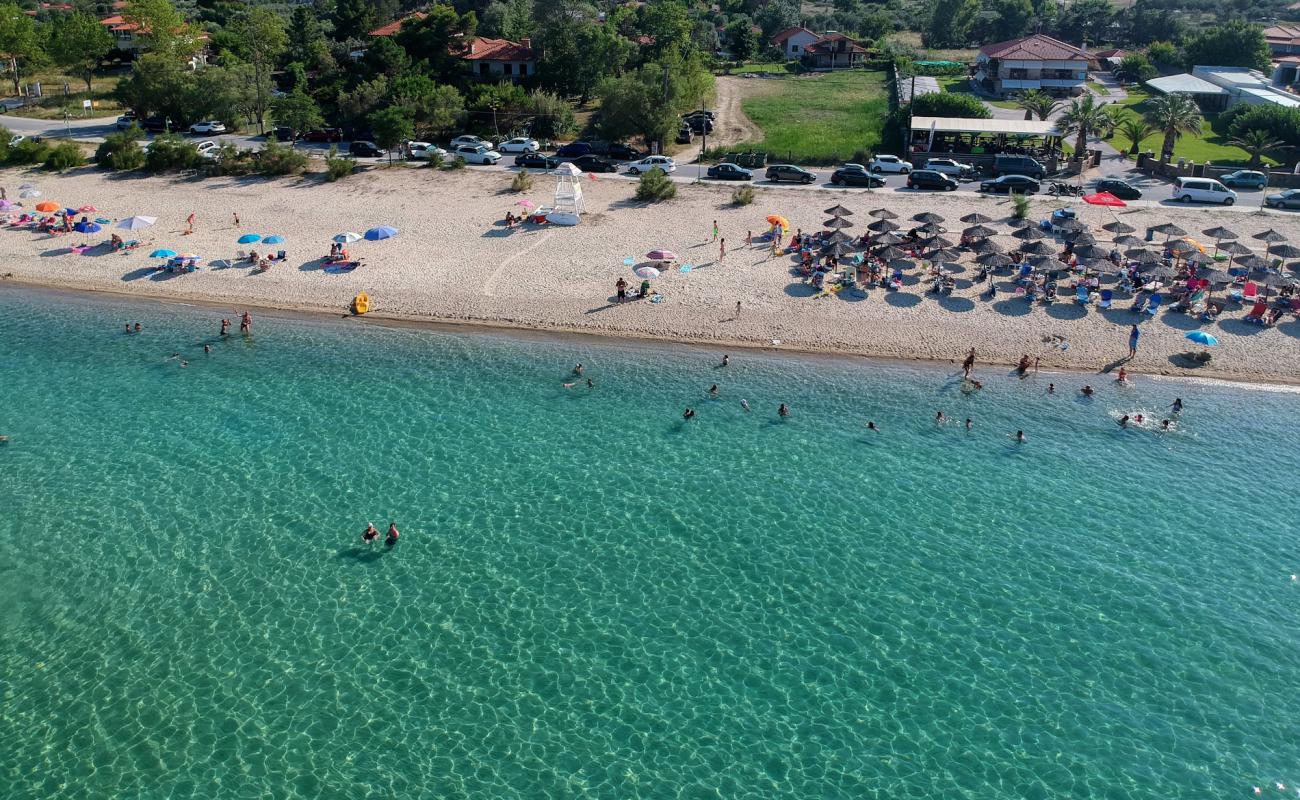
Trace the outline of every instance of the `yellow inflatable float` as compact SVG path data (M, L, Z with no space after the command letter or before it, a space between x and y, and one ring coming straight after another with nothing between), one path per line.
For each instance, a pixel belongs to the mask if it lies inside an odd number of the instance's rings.
M370 300L368 294L363 291L358 294L354 299L352 306L354 314L361 315L366 314L370 309Z

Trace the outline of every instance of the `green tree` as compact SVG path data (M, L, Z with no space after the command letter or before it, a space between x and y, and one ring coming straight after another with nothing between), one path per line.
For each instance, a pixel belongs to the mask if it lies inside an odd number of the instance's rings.
M898 22L894 14L887 11L877 9L863 13L858 17L857 32L864 40L873 41L880 39L898 29ZM1013 3L1018 0L1008 0ZM1019 0L1027 3L1029 0Z
M152 52L179 58L188 58L202 49L203 43L199 36L199 31L185 22L184 17L169 0L127 0L121 12L124 19L141 27L137 35L145 41L148 49Z
M378 37L366 50L362 62L370 77L385 75L392 78L411 70L411 59L406 50L390 37Z
M925 116L988 119L992 116L987 106L972 95L957 93L940 92L920 95L911 103L911 114L918 116Z
M388 79L382 75L374 79L361 83L349 91L339 91L336 103L337 117L339 122L345 129L354 132L362 126L370 113L380 107L388 93Z
M155 114L167 117L178 123L193 112L191 102L195 94L196 74L186 69L178 59L156 53L146 53L136 60L128 76L121 80L113 93L121 104L142 116Z
M272 73L280 58L288 47L289 42L282 17L268 8L259 6L240 14L233 20L232 31L237 37L239 45L239 54L251 68L252 88L255 99L253 113L260 132L264 132L265 115L270 103L272 84Z
M335 0L333 18L336 39L356 38L364 39L369 31L382 22L392 19L399 7L396 0Z
M1284 146L1284 142L1273 137L1270 131L1261 129L1252 129L1230 139L1227 143L1241 148L1247 152L1250 157L1248 167L1257 167L1260 163L1263 154L1268 151L1277 149Z
M977 24L978 34L977 38L981 41L1003 41L1017 38L1026 32L1032 23L1034 14L1033 4L1029 0L988 0L983 10L977 15L980 20Z
M87 93L91 91L94 71L115 42L111 33L92 16L75 11L54 18L50 26L48 45L49 54L56 64L85 81Z
M542 91L535 91L529 95L530 112L533 116L530 132L533 136L550 139L563 138L576 127L576 119L572 108L566 100L558 95Z
M1147 103L1147 110L1144 114L1145 120L1164 136L1161 153L1161 159L1171 159L1176 139L1183 134L1199 134L1202 122L1202 116L1194 101L1187 94L1166 94L1154 98Z
M528 0L507 0L502 4L504 8L500 29L500 37L513 41L518 41L523 38L533 36L537 31L538 27L533 11L533 3Z
M1187 68L1197 65L1236 66L1268 71L1270 61L1270 51L1260 26L1251 24L1239 19L1233 19L1223 23L1207 27L1186 42L1183 48L1183 60Z
M288 41L288 57L290 61L297 62L310 69L321 69L331 66L333 60L329 52L329 48L319 21L311 8L304 5L296 5L290 17L287 33Z
M1268 104L1257 106L1239 104L1221 116L1220 121L1227 126L1229 133L1235 137L1242 137L1251 130L1263 130L1268 132L1271 138L1279 140L1292 147L1300 146L1300 110Z
M641 32L653 38L653 42L647 49L649 57L655 60L667 58L688 56L693 49L691 35L693 24L686 7L680 0L654 0L641 8Z
M1088 137L1109 128L1110 120L1103 105L1099 104L1093 94L1085 94L1083 97L1073 100L1057 120L1057 125L1064 136L1072 135L1076 136L1074 150L1076 158L1082 158L1085 154Z
M20 7L13 2L0 4L0 56L6 60L13 86L14 95L20 92L20 62L40 55L41 51L40 44L32 18L26 15Z
M932 48L963 47L969 43L969 34L975 22L979 7L978 0L932 0L927 21L922 31L922 38L925 45Z
M1092 42L1103 41L1107 31L1114 21L1116 12L1115 6L1108 0L1076 0L1067 7L1056 26L1059 38L1072 42Z
M1015 102L1018 107L1025 110L1025 120L1031 120L1036 114L1039 120L1046 120L1061 104L1061 102L1042 90L1035 89L1024 92L1017 97Z
M273 100L270 109L273 120L278 124L288 126L299 132L313 130L323 126L324 120L320 108L313 98L300 89L296 89L287 95Z
M725 38L726 46L734 60L741 61L749 61L757 54L759 48L758 34L755 32L752 20L746 15L738 15L727 25Z
M1143 118L1131 116L1118 124L1117 130L1120 137L1129 143L1127 154L1129 158L1135 157L1143 141L1157 130Z
M389 160L391 164L393 150L410 140L414 133L414 118L409 109L395 106L390 106L374 112L368 118L377 144L388 151Z
M387 99L388 104L406 109L411 113L417 132L421 135L432 132L442 132L451 128L464 114L464 98L454 86L436 84L426 75L405 75L390 81Z
M1167 41L1157 41L1152 43L1147 47L1146 54L1149 60L1157 66L1171 66L1180 62L1181 57L1177 48L1171 43Z
M1175 10L1165 5L1164 0L1138 0L1125 14L1128 33L1128 41L1140 45L1154 42L1159 39L1181 39L1184 26L1180 18L1175 14Z
M601 86L598 93L601 102L600 129L603 136L611 141L617 141L632 136L641 136L647 148L661 144L676 127L678 120L676 109L663 102L663 69L660 65L651 63L634 72L618 78L607 79Z
M546 86L562 93L579 95L581 103L585 104L599 85L608 77L620 74L632 57L635 45L606 25L587 21L560 20L551 24L542 37L542 57L539 66L539 75Z
M1113 71L1116 78L1127 83L1141 83L1154 77L1158 74L1156 69L1144 55L1139 53L1130 53L1123 58Z
M450 5L436 4L429 8L425 19L408 21L394 37L395 41L408 53L413 61L423 64L423 70L438 82L451 82L460 75L460 59L457 53L463 43L471 40L475 37L477 26L476 15L472 12L458 14Z

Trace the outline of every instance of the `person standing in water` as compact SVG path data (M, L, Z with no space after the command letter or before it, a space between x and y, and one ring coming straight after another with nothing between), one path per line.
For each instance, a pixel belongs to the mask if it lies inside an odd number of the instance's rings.
M220 330L220 335L224 337L224 336L228 336L231 322L227 319L223 318L221 321Z
M729 365L729 355L724 354L721 364L722 367L725 367Z
M368 523L367 528L363 531L362 542L368 545L372 545L377 540L379 533L373 523Z
M400 535L395 523L390 521L390 523L385 540L385 546L391 548L396 544Z
M778 415L783 418L789 417L790 411L788 407L785 403L781 403L778 409Z
M1171 406L1172 414L1180 414L1183 408L1183 403L1180 398L1176 398L1174 402Z
M719 397L719 388L715 383L709 388L709 393L710 397L715 399Z
M971 347L963 362L963 376L968 378L975 362L975 349Z
M693 409L688 407L685 410L683 414L683 420L688 421L695 417L696 413Z
M251 333L251 328L252 320L251 315L248 311L244 311L241 316L240 333L247 334Z

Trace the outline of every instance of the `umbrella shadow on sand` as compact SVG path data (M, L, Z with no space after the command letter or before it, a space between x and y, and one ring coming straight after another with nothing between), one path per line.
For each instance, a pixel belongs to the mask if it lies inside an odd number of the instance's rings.
M800 281L796 281L788 284L785 288L785 293L789 296L798 298L811 297L819 292L810 284Z
M975 306L974 301L967 297L945 296L941 296L937 303L945 310L950 312L959 313L968 312L974 310Z
M1300 339L1300 320L1294 318L1292 321L1275 326L1275 329L1284 334L1291 337Z
M1023 298L1013 298L994 302L991 307L994 311L1005 316L1025 316L1031 313L1031 308L1030 303Z
M141 267L123 274L121 281L127 282L141 279L147 277L155 272L155 268L151 266Z
M325 258L317 258L302 264L298 267L299 271L311 271L322 270L326 267Z
M1055 319L1068 321L1080 319L1088 315L1088 311L1087 307L1072 301L1068 302L1056 302L1049 304L1046 310L1047 315Z
M1261 333L1267 329L1265 325L1247 323L1239 319L1228 319L1218 321L1219 328L1227 333L1243 336L1252 336Z
M1207 366L1210 362L1201 360L1195 357L1197 353L1189 351L1170 355L1168 359L1171 364L1177 367L1187 369L1195 369Z
M482 238L507 238L513 236L520 229L513 227L494 227L481 234Z
M916 294L898 291L892 291L886 294L885 302L891 306L899 308L911 308L920 304L924 300L921 296Z
M1167 312L1160 315L1160 321L1166 325L1177 330L1186 331L1196 330L1202 328L1202 323L1198 317L1187 313Z

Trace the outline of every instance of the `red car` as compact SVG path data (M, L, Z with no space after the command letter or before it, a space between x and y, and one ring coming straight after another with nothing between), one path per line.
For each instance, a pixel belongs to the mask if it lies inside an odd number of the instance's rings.
M342 130L338 128L326 128L309 131L301 136L303 140L311 142L337 143L342 141Z

